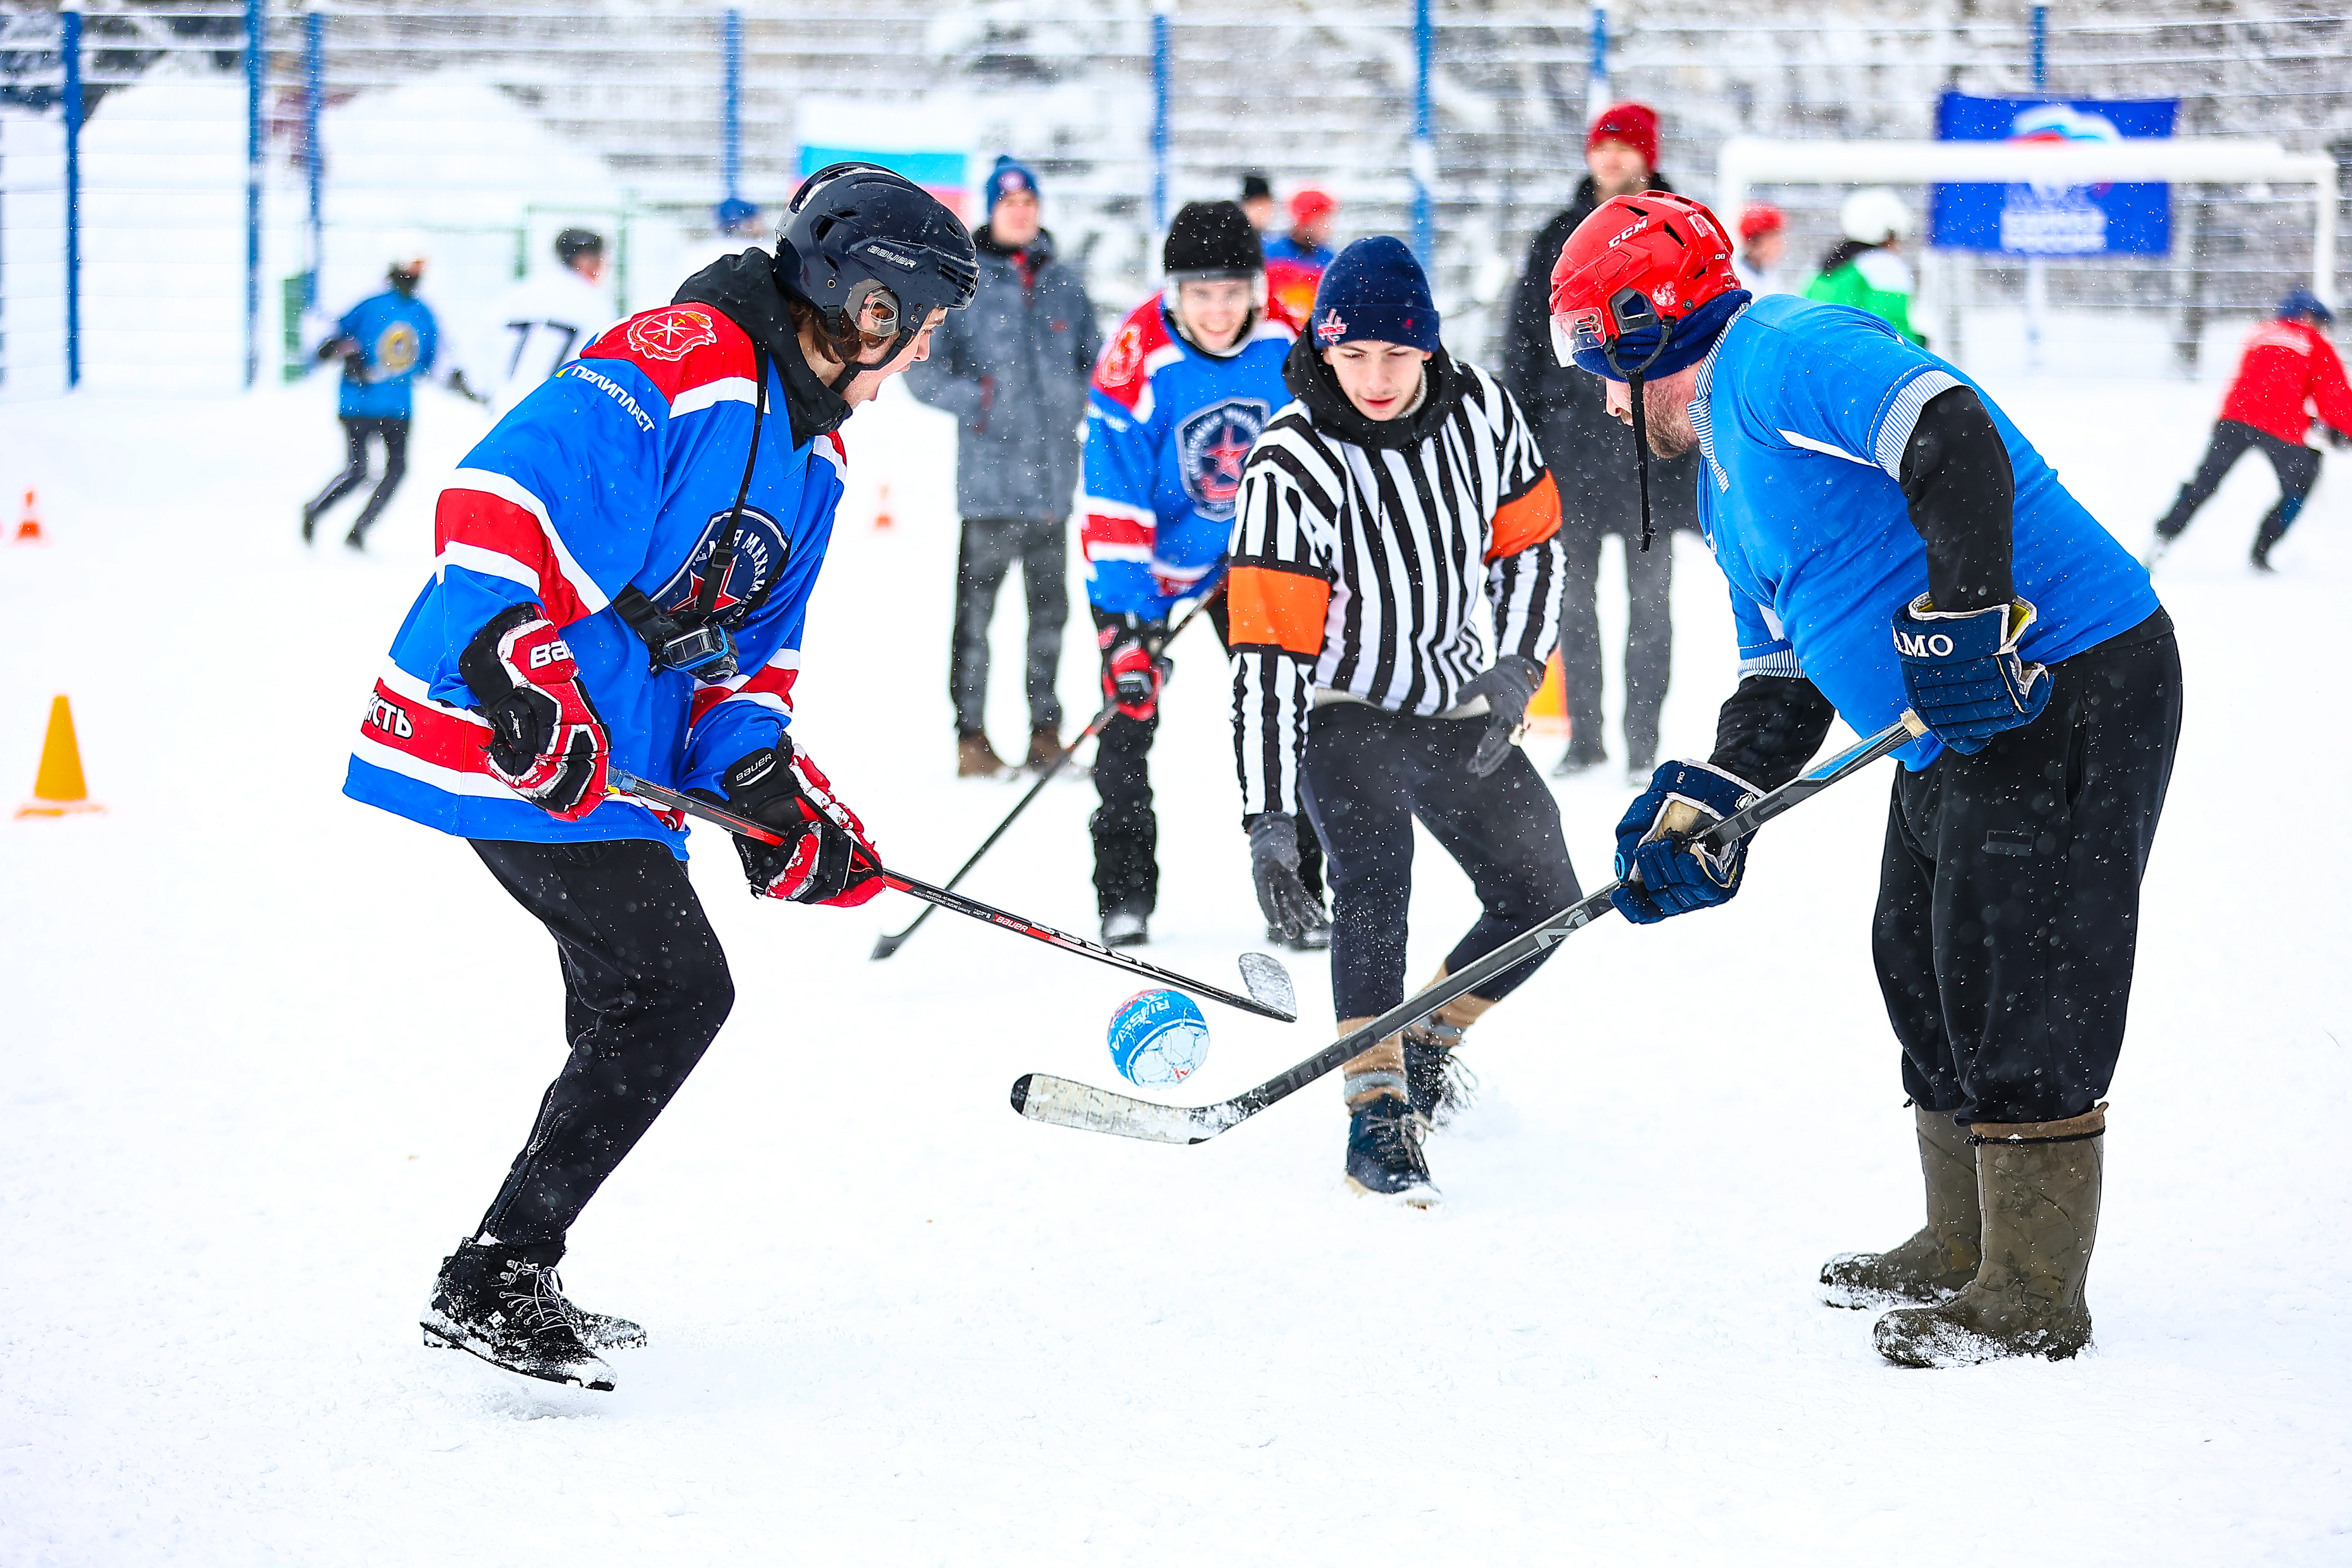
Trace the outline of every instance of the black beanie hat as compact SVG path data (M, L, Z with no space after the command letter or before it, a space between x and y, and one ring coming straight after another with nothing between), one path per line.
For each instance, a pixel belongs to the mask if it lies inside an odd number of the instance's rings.
M1163 248L1163 271L1171 278L1248 277L1265 271L1261 238L1237 204L1226 201L1188 203L1179 211L1171 224Z

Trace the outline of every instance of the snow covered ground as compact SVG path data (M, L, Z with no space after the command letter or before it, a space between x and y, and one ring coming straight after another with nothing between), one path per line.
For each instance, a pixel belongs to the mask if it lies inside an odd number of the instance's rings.
M547 1388L420 1345L415 1319L437 1260L479 1214L562 1056L554 956L461 845L342 799L343 754L383 649L427 567L433 491L479 426L465 404L426 400L413 477L366 559L296 542L296 506L339 458L326 384L173 403L100 394L0 408L0 497L37 484L52 546L0 551L0 786L29 785L49 695L70 693L100 818L0 825L0 1563L2342 1563L2352 1557L2352 1261L2340 1243L2352 1100L2347 767L2336 648L2352 581L2352 488L2328 477L2267 580L2242 564L2268 472L2242 467L2165 567L2190 680L2188 732L2148 893L2134 1030L2115 1089L2091 1353L2071 1364L1897 1372L1871 1351L1868 1316L1818 1306L1811 1281L1825 1254L1896 1241L1919 1217L1910 1126L1865 946L1885 777L1855 782L1769 831L1736 905L1652 931L1599 924L1478 1031L1475 1120L1431 1145L1446 1207L1403 1213L1347 1195L1337 1088L1321 1085L1204 1147L1138 1145L1024 1124L1004 1097L1024 1070L1112 1081L1101 1026L1130 986L1116 974L942 915L887 966L866 956L914 906L893 897L850 915L753 904L725 846L698 834L695 876L732 956L741 998L719 1045L576 1230L565 1277L579 1300L650 1325L609 1396ZM800 701L808 739L896 862L943 877L1014 796L954 781L943 676L954 546L944 422L897 397L848 427L856 483L814 618ZM1166 892L1150 958L1216 980L1261 936L1235 818L1222 672L1206 640L1181 648L1160 755ZM2152 380L1993 384L2071 482L2135 549L2200 450L2217 391ZM1085 786L1055 786L970 883L980 896L1089 930ZM1719 578L1684 538L1668 749L1704 752L1732 658ZM1288 1029L1220 1011L1199 1099L1244 1088L1328 1039L1326 977L1298 961L1307 1019ZM1433 851L1415 901L1414 968L1431 968L1469 915L1467 884ZM1614 776L1561 785L1571 849L1594 881L1627 791ZM1019 735L1011 605L1000 622L999 745ZM1074 637L1063 690L1090 711L1092 651ZM886 473L894 528L869 522Z

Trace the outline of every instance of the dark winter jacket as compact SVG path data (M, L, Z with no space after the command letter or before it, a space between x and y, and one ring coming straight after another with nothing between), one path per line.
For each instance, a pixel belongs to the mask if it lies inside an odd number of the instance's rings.
M1638 479L1632 432L1607 413L1603 380L1579 368L1557 364L1549 336L1549 284L1551 270L1569 237L1599 204L1595 182L1589 175L1580 184L1571 205L1547 223L1530 246L1526 269L1515 291L1504 344L1502 378L1537 428L1543 455L1560 491L1563 531L1606 532L1637 538L1640 528ZM1671 461L1652 458L1650 497L1655 528L1696 528L1696 452ZM1653 174L1651 189L1672 191L1666 179Z
M909 367L906 381L916 398L959 416L958 505L966 518L1060 518L1068 517L1078 481L1081 424L1100 340L1089 300L1075 271L1055 260L1050 235L1043 231L1023 252L1012 252L994 243L984 226L975 233L981 277L972 305L950 313L933 338L929 360Z

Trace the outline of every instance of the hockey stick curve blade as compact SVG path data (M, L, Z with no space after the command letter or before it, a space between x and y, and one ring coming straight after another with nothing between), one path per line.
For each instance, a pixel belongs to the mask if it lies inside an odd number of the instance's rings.
M1132 1139L1178 1145L1194 1145L1217 1135L1240 1118L1223 1113L1223 1107L1187 1107L1149 1102L1042 1072L1024 1074L1013 1084L1010 1100L1016 1113L1033 1121Z
M1265 954L1248 952L1239 956L1237 963L1245 988L1253 998L1281 1015L1283 1021L1297 1021L1297 1010L1295 986L1286 969L1279 961Z

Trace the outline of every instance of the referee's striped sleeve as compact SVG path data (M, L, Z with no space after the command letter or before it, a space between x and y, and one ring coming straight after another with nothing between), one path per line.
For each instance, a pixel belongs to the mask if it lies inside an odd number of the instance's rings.
M1328 489L1300 465L1298 452L1277 442L1274 450L1263 440L1246 465L1234 530L1227 586L1236 765L1244 818L1269 811L1296 812L1313 668L1321 654L1331 584L1319 538L1329 528L1315 503L1328 502Z
M1558 538L1562 508L1555 482L1545 465L1532 428L1508 390L1492 382L1500 433L1500 475L1503 490L1489 528L1487 593L1494 612L1496 652L1516 653L1539 664L1548 662L1558 637L1565 554Z

